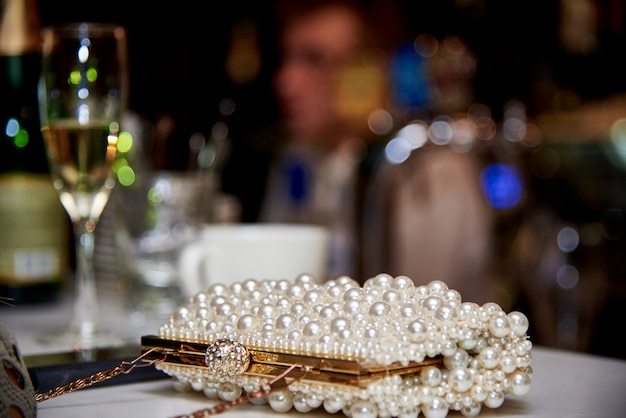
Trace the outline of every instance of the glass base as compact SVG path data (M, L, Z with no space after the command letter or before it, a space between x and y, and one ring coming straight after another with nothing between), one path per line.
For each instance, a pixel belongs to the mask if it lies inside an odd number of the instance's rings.
M85 326L84 324L81 326L73 325L67 328L56 330L44 335L40 335L38 340L49 348L57 352L68 352L72 351L82 353L82 360L88 361L92 351L97 349L121 347L132 342L137 342L124 337L101 325L91 325Z
M185 301L185 299L178 285L155 286L142 282L138 279L130 283L128 287L127 301L126 302L131 312L135 313L139 312L145 315L165 320L170 316L175 309Z

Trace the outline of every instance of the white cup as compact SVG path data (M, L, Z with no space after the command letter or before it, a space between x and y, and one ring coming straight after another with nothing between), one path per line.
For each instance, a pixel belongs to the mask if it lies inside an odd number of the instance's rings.
M327 271L328 255L328 232L324 227L312 225L265 223L255 224L221 224L205 225L196 240L184 246L180 254L178 263L181 289L187 297L207 289L212 284L220 283L228 285L248 279L285 279L292 280L304 273L313 275L320 280L324 280Z

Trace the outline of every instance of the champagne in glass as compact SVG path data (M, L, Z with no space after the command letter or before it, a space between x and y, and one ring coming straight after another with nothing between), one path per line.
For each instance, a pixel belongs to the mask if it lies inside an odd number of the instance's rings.
M101 324L98 315L98 302L93 264L95 228L115 183L112 166L116 156L118 134L126 103L127 74L126 39L125 30L118 25L99 23L72 23L43 28L43 62L40 86L40 100L42 128L47 149L54 187L73 224L76 252L76 288L73 317L68 329L57 335L59 341L71 344L78 349L114 344L122 342Z

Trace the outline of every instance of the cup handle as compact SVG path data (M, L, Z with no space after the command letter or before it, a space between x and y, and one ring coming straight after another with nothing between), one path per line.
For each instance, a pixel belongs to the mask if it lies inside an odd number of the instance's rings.
M202 241L197 241L184 246L179 256L178 263L178 267L181 290L185 297L191 296L198 292L205 290L208 286L205 276L206 268L206 264L209 258L209 252Z

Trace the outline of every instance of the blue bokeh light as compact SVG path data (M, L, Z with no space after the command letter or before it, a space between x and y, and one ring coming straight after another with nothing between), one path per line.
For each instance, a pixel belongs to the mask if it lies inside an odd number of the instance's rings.
M406 44L399 48L391 58L390 69L391 82L396 99L399 105L410 108L421 107L428 105L428 80L424 73L424 61L422 57L416 53L412 44Z
M523 190L523 183L521 173L514 167L504 163L493 163L486 166L481 173L480 177L480 181L483 192L489 204L494 208L504 210L513 208L520 202Z

